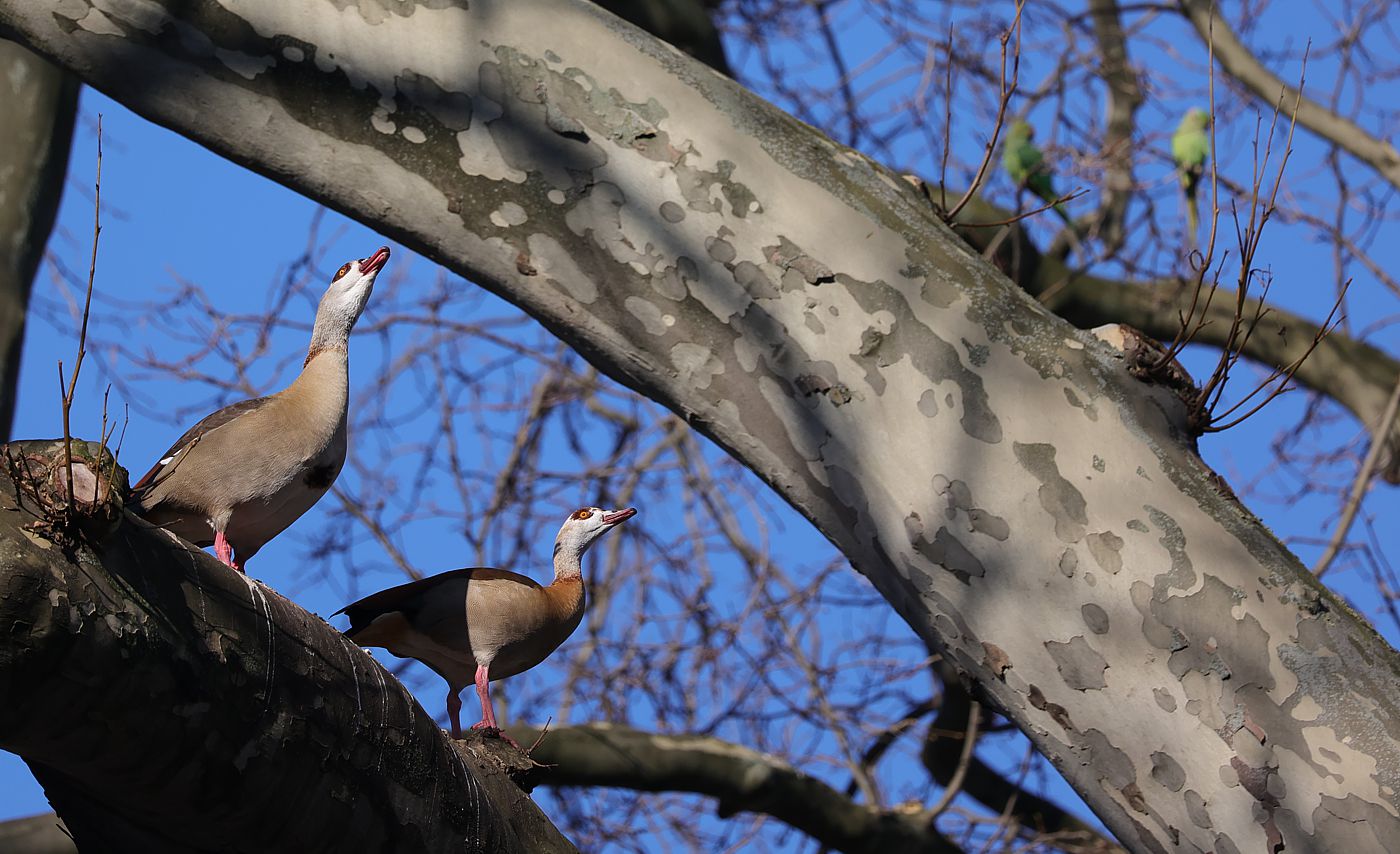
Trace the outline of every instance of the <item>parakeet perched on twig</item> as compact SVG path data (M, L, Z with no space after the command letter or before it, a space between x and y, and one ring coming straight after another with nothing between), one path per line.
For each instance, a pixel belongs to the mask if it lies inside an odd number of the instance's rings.
M1009 129L1003 149L1003 165L1008 174L1018 187L1024 187L1046 203L1054 202L1059 196L1054 190L1051 172L1045 163L1044 153L1032 142L1034 131L1030 124L1024 120L1016 120ZM1059 203L1052 207L1067 225L1071 223L1070 217Z
M1197 192L1205 171L1205 165L1210 154L1210 143L1206 130L1211 125L1211 117L1205 110L1193 107L1183 117L1171 141L1172 156L1180 175L1180 181L1184 192L1189 233L1194 239L1199 227L1199 221L1197 205Z

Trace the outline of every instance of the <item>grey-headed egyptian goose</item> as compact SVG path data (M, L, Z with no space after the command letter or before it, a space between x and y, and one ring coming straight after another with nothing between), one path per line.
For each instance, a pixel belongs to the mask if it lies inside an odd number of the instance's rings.
M127 506L148 520L201 547L213 545L219 560L240 571L251 556L313 506L335 481L343 466L347 453L348 338L372 291L374 281L390 257L389 247L382 247L366 259L350 261L339 269L319 304L309 349L301 374L288 388L272 395L235 403L210 414L185 433L132 488Z
M461 738L459 691L474 682L482 705L483 719L471 728L499 730L489 694L488 683L520 673L539 664L571 635L583 617L586 597L581 574L581 556L597 538L637 513L633 508L611 511L591 507L574 511L559 529L554 548L554 580L547 587L512 571L488 568L459 569L390 588L350 604L337 613L346 613L352 624L345 634L358 645L383 647L395 655L418 659L448 682L447 704L453 738Z

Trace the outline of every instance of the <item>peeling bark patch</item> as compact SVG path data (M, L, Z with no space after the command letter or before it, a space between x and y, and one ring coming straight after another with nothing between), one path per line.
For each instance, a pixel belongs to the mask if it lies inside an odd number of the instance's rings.
M1204 800L1195 790L1187 789L1183 794L1183 800L1188 816L1197 827L1203 829L1210 829L1213 824Z
M1185 772L1181 765L1167 753L1158 751L1151 754L1153 765L1151 775L1154 780L1170 791L1177 792L1182 790L1186 779Z
M827 284L835 281L835 273L830 267L812 257L785 237L780 237L780 244L773 246L765 246L762 250L767 261L781 269L783 273L794 271L800 275L802 280L811 285Z
M964 338L961 341L968 354L969 361L974 367L979 368L984 367L990 357L990 349L985 345L977 345Z
M1088 536L1086 541L1091 555L1100 568L1111 574L1117 574L1122 568L1121 550L1124 544L1122 539L1110 531L1098 533L1093 533Z
M1039 499L1042 507L1054 520L1056 537L1068 545L1083 539L1087 523L1086 504L1082 494L1067 480L1061 476L1055 463L1056 449L1050 444L1025 444L1017 442L1012 445L1019 464L1042 484L1039 489Z
M1028 700L1033 707L1047 713L1066 732L1074 732L1072 720L1064 707L1047 700L1038 686L1032 684L1029 689Z
M1065 549L1058 562L1059 569L1064 576L1072 579L1078 566L1079 559L1076 552L1072 549Z
M1097 421L1098 415L1097 409L1094 405L1082 401L1074 391L1074 390L1068 387L1064 387L1063 391L1067 402L1072 406L1083 411L1090 421Z
M499 228L506 228L523 224L528 218L525 209L515 202L506 201L499 208L491 213L489 217L490 221Z
M916 551L932 563L941 567L953 574L962 584L969 584L972 577L985 577L985 569L979 560L945 527L940 527L931 541L926 538L925 530L918 514L911 514L904 520L911 544Z
M963 364L956 348L932 329L918 320L904 295L882 282L861 282L842 275L838 278L860 307L873 317L888 317L888 328L882 330L883 342L871 355L853 354L852 358L864 369L867 381L877 393L882 393L885 384L879 370L906 359L932 384L950 381L956 384L960 392L962 411L960 424L967 435L988 444L1000 443L1003 435L1002 427L992 408L980 376ZM949 410L954 408L953 396L947 393L944 401Z
M525 262L538 274L544 275L545 281L566 291L571 297L580 302L590 303L597 299L598 292L591 276L585 275L565 249L554 237L541 233L530 234L527 243L530 258Z
M937 415L939 410L936 393L930 390L925 390L920 397L917 406L920 413L926 417L931 418Z
M1400 835L1396 834L1395 819L1379 805L1349 794L1344 800L1324 795L1312 815L1315 830L1314 839L1324 843L1333 851L1359 852L1382 851L1392 854L1400 853Z
M820 373L803 374L796 377L794 383L797 390L805 397L810 397L815 394L825 396L835 407L851 402L852 394L846 386L835 379L836 368L828 362L811 363Z
M670 223L678 223L684 220L686 215L684 208L672 201L666 201L661 204L659 208L659 213L663 220Z
M665 320L666 316L653 302L634 296L628 296L624 301L624 308L642 324L647 333L656 336L664 335L669 328ZM674 318L671 319L674 324Z
M479 71L480 90L484 96L500 105L503 114L485 122L495 148L508 167L528 175L534 170L550 186L563 190L582 189L585 178L608 161L608 155L596 141L590 140L582 124L567 114L560 102L587 98L578 83L550 71L544 64L506 47L498 47L495 51L498 62L482 64Z
M1196 583L1196 576L1187 553L1185 537L1179 526L1171 517L1151 506L1146 506L1149 518L1153 525L1163 532L1159 542L1167 551L1171 559L1171 570L1154 577L1153 598L1159 600L1165 598L1166 592L1171 589L1188 589Z
M1167 666L1178 678L1191 671L1214 674L1223 680L1234 678L1243 686L1258 686L1266 691L1273 688L1275 679L1269 668L1268 636L1253 615L1247 614L1241 619L1233 618L1234 590L1215 576L1207 575L1201 589L1195 594L1170 598L1165 601L1153 600L1150 613L1157 622L1172 629L1185 644L1172 652Z
M984 652L983 664L999 678L1003 678L1004 672L1012 667L1012 663L1005 651L995 644L983 641L982 645Z
M1159 707L1169 713L1177 711L1177 702L1173 695L1165 689L1161 688L1153 688L1154 699Z
M1088 644L1083 635L1072 638L1068 643L1048 641L1043 644L1055 661L1062 678L1069 688L1082 691L1103 689L1106 685L1104 673L1108 666L1104 658Z
M973 532L982 534L998 541L1008 540L1010 528L1006 520L986 510L974 506L972 493L967 484L960 480L951 480L939 474L933 481L934 492L946 500L945 517L951 520L956 519L960 511L966 515L968 528Z
M1086 603L1081 608L1081 614L1087 626L1096 634L1103 635L1109 631L1109 618L1104 609L1095 603Z
M704 389L709 387L714 376L723 372L725 366L708 348L695 344L684 342L671 347L670 359L677 372L680 382L688 386Z

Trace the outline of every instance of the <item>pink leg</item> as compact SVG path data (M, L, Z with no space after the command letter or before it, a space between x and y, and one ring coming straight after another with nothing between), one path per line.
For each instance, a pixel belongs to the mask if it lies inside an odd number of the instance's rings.
M477 692L481 702L483 713L483 720L472 726L473 730L491 730L496 732L502 740L519 750L524 750L515 740L498 727L489 693L488 666L478 665L475 676L475 681Z
M488 666L478 665L475 675L475 684L482 708L483 719L471 728L475 729L482 729L487 728L498 729L489 693Z
M451 726L451 734L454 739L461 739L460 715L460 711L462 703L457 691L453 687L449 686L449 691L447 697L447 705Z
M242 568L233 561L233 549L226 539L223 531L216 531L214 547L216 556L223 563L237 570L242 571Z

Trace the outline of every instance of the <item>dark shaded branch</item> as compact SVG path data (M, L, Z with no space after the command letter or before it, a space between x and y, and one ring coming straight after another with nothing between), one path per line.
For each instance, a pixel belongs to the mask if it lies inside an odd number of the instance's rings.
M33 278L41 261L63 189L76 112L78 79L14 42L0 41L0 103L5 104L5 120L0 123L0 246L0 436L8 437L12 426L26 311Z
M831 848L849 852L953 852L961 850L931 827L922 812L877 809L854 802L829 785L794 768L775 757L711 737L661 735L608 724L593 724L549 730L532 753L534 760L551 767L541 770L540 783L553 786L604 786L646 791L692 792L717 798L720 818L744 811L771 815ZM539 730L514 725L511 730L524 744L539 737Z
M1212 14L1212 0L1179 0L1182 12L1207 44L1213 43L1215 56L1223 70L1271 107L1281 102L1291 106L1297 99L1298 105L1296 118L1298 123L1338 146L1373 168L1393 186L1400 188L1400 153L1389 143L1372 135L1355 123L1317 102L1305 97L1264 66L1249 48L1243 44L1218 13Z
M1109 255L1113 254L1123 245L1125 216L1134 186L1133 169L1133 139L1136 112L1143 100L1140 84L1128 58L1126 41L1117 0L1091 0L1089 7L1101 60L1100 74L1107 87L1107 111L1101 156L1104 161L1103 199L1100 208L1100 236Z
M173 537L136 520L99 512L86 516L85 537L96 543L65 549L35 534L57 497L62 441L10 443L0 484L0 617L8 636L0 651L0 695L27 699L0 705L0 747L23 756L83 849L161 851L225 850L231 838L244 850L572 851L546 819L518 825L483 781L482 766L468 767L436 724L391 675L321 619ZM75 467L94 468L92 446L75 442ZM546 834L522 837L525 827L549 828Z

